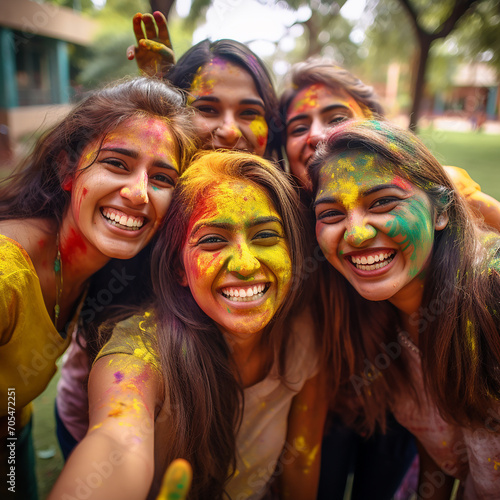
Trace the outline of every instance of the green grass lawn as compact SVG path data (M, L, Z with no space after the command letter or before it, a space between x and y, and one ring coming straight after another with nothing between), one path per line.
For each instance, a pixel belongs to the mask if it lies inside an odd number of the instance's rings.
M419 135L439 161L444 165L450 165L464 168L475 181L480 184L482 190L500 201L500 135L469 132L453 132L427 129L422 131Z
M33 431L36 459L36 466L39 496L39 500L45 500L59 474L63 464L63 458L57 440L55 429L54 404L57 382L59 375L59 371L44 392L34 400L34 420ZM44 456L48 458L40 458Z

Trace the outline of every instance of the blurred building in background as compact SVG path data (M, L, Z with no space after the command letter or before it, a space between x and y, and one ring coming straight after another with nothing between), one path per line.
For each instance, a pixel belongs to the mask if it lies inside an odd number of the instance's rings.
M0 161L9 157L9 144L18 142L20 138L35 131L42 125L47 126L68 111L71 95L69 55L70 44L89 46L97 28L95 22L68 8L27 0L0 0L0 89Z
M462 64L458 67L452 80L451 88L445 93L432 96L433 107L432 112L436 114L460 114L464 117L469 117L472 122L476 121L480 127L482 121L500 119L500 77L492 66L480 62L478 63Z

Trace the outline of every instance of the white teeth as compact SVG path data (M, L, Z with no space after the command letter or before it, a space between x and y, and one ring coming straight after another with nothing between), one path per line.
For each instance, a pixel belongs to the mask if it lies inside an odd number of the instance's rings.
M131 217L116 210L105 208L101 210L103 215L113 225L118 226L122 226L127 229L136 230L140 229L144 225L145 219L142 217Z
M246 302L259 299L265 294L266 284L259 284L252 287L240 288L227 287L221 290L222 295L228 299L235 302Z
M382 268L388 265L392 260L395 254L394 252L385 252L379 254L359 257L351 256L351 261L357 268L361 270L370 271Z

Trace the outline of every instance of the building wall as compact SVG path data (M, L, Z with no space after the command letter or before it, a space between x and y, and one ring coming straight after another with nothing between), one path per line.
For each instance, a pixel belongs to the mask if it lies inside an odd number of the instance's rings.
M69 94L70 93L68 43L86 46L90 44L97 30L97 24L92 20L71 9L27 0L0 0L0 88L0 125L2 132L2 141L0 145L8 143L14 145L24 136L51 125L69 110Z

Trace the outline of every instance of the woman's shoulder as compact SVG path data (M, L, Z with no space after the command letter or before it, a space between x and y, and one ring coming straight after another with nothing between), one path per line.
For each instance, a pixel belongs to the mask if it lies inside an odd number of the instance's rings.
M0 221L0 243L4 246L2 250L6 251L9 249L15 253L20 253L24 255L27 260L34 261L36 256L51 239L55 239L57 228L55 221L48 219L11 219Z
M115 354L128 354L140 359L151 365L156 369L160 370L160 364L155 335L156 331L153 314L150 312L146 312L140 315L134 315L116 324L109 339L97 356L96 360L104 356Z
M0 275L3 280L16 273L21 272L36 273L33 264L29 255L25 248L17 241L3 234L0 234Z

